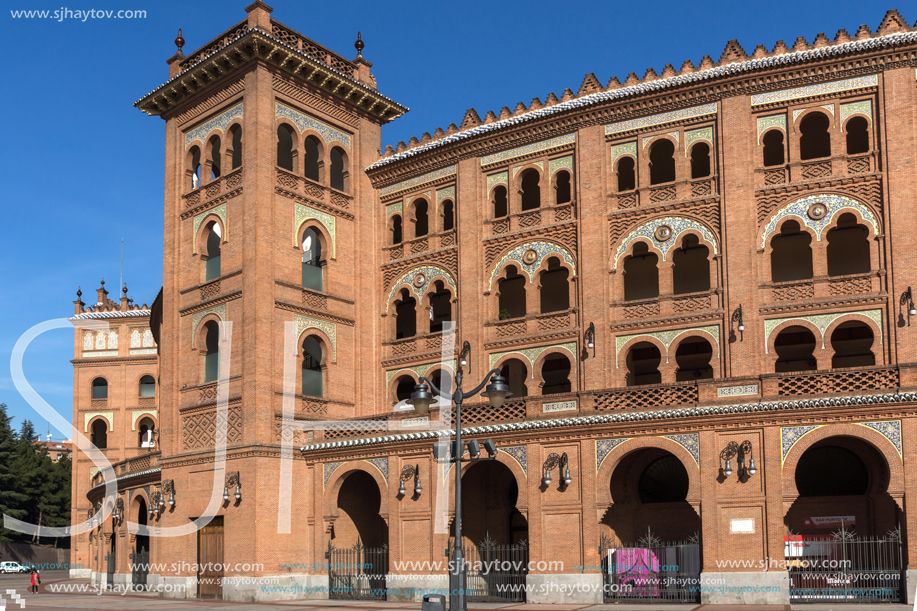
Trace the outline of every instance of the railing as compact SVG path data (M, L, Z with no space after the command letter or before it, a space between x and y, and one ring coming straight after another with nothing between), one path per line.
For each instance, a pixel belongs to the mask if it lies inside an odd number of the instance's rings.
M456 245L456 233L454 229L438 233L430 233L424 236L404 240L400 243L392 246L388 246L383 249L389 252L389 260L396 260L406 256L411 256Z
M814 299L821 299L844 295L877 293L881 291L881 278L879 272L872 271L867 273L838 276L822 276L798 281L762 283L761 288L765 293L762 298L776 302L795 301Z
M185 201L185 208L191 208L214 199L222 194L231 192L242 184L243 168L239 167L226 174L215 179L210 182L201 185L182 196ZM201 170L203 173L203 165Z
M618 191L613 193L617 209L630 209L641 205L645 206L661 204L701 197L712 196L717 193L717 179L716 174L701 178L677 180L669 183L659 184L642 187L626 191Z
M559 204L546 204L535 209L518 212L503 217L487 220L491 227L491 235L495 236L517 231L526 230L535 227L546 226L571 220L575 217L576 201L572 201Z
M757 188L767 188L794 182L806 181L871 173L876 171L876 153L871 151L866 153L851 155L844 154L835 156L789 163L774 166L760 167L755 169Z
M556 331L572 329L575 324L574 309L570 309L543 314L532 314L528 316L504 320L485 322L486 334L486 342L490 343L508 338L514 338Z
M350 208L352 197L348 194L341 192L279 167L275 167L276 175L276 186L287 191L329 204L345 210Z
M900 381L898 369L892 368L868 368L866 369L851 369L790 375L786 374L779 377L777 383L778 394L782 396L791 395L805 395L858 392L868 390L878 390L898 388Z
M612 305L617 307L616 319L629 319L662 317L678 315L689 312L693 312L715 310L718 306L718 301L715 289L691 293L665 295L653 298L618 302Z
M272 21L272 36L277 39L325 64L330 67L352 78L354 77L355 69L351 62L325 48L304 36L277 23Z
M610 411L628 409L654 409L662 406L692 404L698 403L698 386L694 383L668 384L614 389L595 393L595 411Z

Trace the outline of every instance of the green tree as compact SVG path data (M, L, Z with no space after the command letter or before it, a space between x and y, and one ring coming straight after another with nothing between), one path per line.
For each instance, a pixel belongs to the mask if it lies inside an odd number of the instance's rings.
M24 420L21 426L18 437L20 440L27 439L30 441L34 441L38 439L38 435L36 431L33 423L29 420Z
M27 516L27 512L23 505L27 502L27 497L19 488L15 462L18 457L18 444L11 426L11 418L8 414L6 403L0 403L0 513L4 514L16 519L25 520ZM3 527L0 521L0 542L7 542L20 539L22 535Z

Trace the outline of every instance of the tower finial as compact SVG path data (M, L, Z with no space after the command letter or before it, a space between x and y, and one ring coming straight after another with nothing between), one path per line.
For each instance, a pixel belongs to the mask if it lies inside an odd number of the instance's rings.
M128 289L126 285L126 283L125 282L122 289L122 293L126 296Z
M182 36L182 31L183 30L179 29L177 38L176 38L174 42L178 49L178 53L182 53L182 48L185 42L185 41Z
M80 299L82 295L81 289L82 288L78 286L78 289L77 294L78 300Z
M358 36L357 40L354 45L358 53L357 57L362 59L362 50L366 47L361 37L361 32L358 31Z

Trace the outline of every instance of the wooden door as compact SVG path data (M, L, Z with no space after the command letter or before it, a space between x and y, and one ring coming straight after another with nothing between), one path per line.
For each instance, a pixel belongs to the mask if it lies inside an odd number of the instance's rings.
M198 531L198 596L202 599L222 599L223 560L223 534L224 528L222 516L217 516L208 524Z

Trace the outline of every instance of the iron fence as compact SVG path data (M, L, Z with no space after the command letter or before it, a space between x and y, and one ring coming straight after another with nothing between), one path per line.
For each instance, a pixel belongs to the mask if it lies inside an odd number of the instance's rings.
M328 563L329 585L329 598L339 600L387 600L386 580L388 569L388 546L366 547L359 541L353 547L337 549L330 542L326 557Z
M664 542L655 537L648 531L646 536L634 544L616 544L604 538L599 542L604 577L603 597L605 602L628 602L681 603L700 602L700 584L701 558L699 540L697 536L686 541Z

